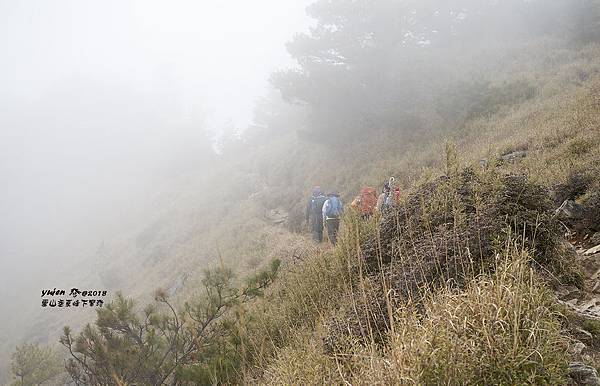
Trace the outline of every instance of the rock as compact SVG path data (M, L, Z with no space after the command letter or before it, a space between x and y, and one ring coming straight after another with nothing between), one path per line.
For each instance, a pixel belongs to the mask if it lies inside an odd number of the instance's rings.
M588 190L592 183L592 180L589 175L578 173L573 173L568 176L567 180L563 183L555 185L552 190L554 198L556 203L559 204L567 200L575 200L585 194Z
M576 301L581 296L581 292L577 287L570 285L566 286L563 286L559 288L556 292L557 297L565 302L570 301L575 299Z
M561 206L555 212L559 219L575 221L583 219L584 214L584 208L579 204L572 200L565 200Z
M584 255L588 256L591 255L598 253L600 253L600 244L594 247L589 249L584 252Z
M278 224L282 224L286 222L289 216L289 213L285 210L281 208L276 208L278 209L273 209L269 210L266 214L266 218L272 223L277 225Z
M489 164L489 162L487 158L482 158L484 159L480 159L479 163L482 168L487 168Z
M575 231L588 236L586 240L586 245L598 245L600 241L596 240L597 236L596 235L600 230L600 191L589 193L581 202L580 209L580 214L578 213L577 221L571 221Z
M587 225L589 230L593 233L600 232L600 191L596 191L591 193L587 199L583 203L586 209L587 215Z
M582 342L580 341L576 341L570 348L569 350L571 354L576 355L580 355L587 346Z
M575 305L582 314L587 315L593 316L600 319L600 298L594 297L588 300L579 302Z
M527 151L521 150L520 150L508 153L501 156L500 159L505 162L515 162L516 160L524 158L527 154Z
M574 331L575 336L579 341L586 342L589 344L593 344L594 338L593 334L586 330L581 328L575 328Z
M579 362L573 362L569 364L569 373L570 377L574 380L577 385L594 386L600 386L600 379L596 369L583 363Z
M600 278L600 256L594 255L584 255L585 251L584 249L583 251L579 252L580 257L579 258L581 268L583 268L583 272L585 277L590 280L596 280Z

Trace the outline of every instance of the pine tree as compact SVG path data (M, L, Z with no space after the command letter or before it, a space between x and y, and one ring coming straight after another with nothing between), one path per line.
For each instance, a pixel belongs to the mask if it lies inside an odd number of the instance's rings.
M226 316L238 305L261 295L263 290L274 281L280 263L276 259L267 269L248 279L246 287L240 288L234 287L234 275L231 269L223 267L205 271L202 282L203 294L184 305L183 309L177 310L163 289L155 292L155 301L144 308L142 313L138 312L134 301L118 293L115 299L106 306L98 310L97 319L94 326L88 324L78 335L74 335L69 327L65 327L60 342L68 351L70 357L66 363L67 372L76 385L103 384L125 385L132 384L154 385L171 384L176 385L189 383L198 384L210 383L217 373L232 372L239 365L230 359L228 364L223 359L235 358L236 347L230 344L235 337L231 335L230 323Z
M64 371L60 356L50 348L36 344L25 343L17 347L12 356L12 363L11 367L13 375L17 378L13 385L25 386L46 384L55 379Z

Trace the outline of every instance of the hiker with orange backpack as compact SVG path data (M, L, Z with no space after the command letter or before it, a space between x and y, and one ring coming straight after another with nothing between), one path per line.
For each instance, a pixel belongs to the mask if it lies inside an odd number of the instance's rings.
M355 198L351 205L355 209L359 212L363 219L366 219L373 215L374 211L376 207L378 198L375 189L371 187L363 187L361 190L360 195Z

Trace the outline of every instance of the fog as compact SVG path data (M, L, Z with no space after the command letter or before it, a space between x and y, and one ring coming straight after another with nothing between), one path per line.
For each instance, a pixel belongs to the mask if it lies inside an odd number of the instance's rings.
M266 92L267 80L272 70L292 63L284 44L296 32L306 29L305 1L262 0L257 2L234 0L209 2L205 1L28 1L0 1L0 182L0 288L3 293L20 293L22 304L16 312L15 298L1 297L0 308L12 327L17 326L29 311L38 309L39 290L66 284L59 280L66 271L86 270L76 264L84 262L104 238L127 226L128 219L145 210L161 182L186 164L201 167L202 161L213 155L212 144L224 128L242 129L250 123L255 100Z
M0 291L11 296L0 296L0 313L9 316L0 322L0 350L30 332L32 323L44 324L44 318L37 318L41 289L84 284L94 270L94 257L102 245L127 233L132 237L107 254L107 262L125 249L145 264L139 278L155 268L154 277L166 275L181 244L190 264L208 261L208 245L229 231L234 257L262 258L269 254L264 238L275 233L272 229L259 236L261 226L274 228L260 214L280 208L287 224L277 223L280 244L290 243L285 237L304 239L305 194L313 184L336 184L344 200L389 171L374 169L380 165L396 166L392 153L415 150L459 131L468 121L488 117L535 97L535 70L551 65L552 60L535 54L568 49L574 40L589 44L588 29L576 30L589 0L487 0L392 0L384 1L250 0L181 1L136 0L0 1ZM143 217L160 207L164 213L173 209L158 200L164 193L181 187L173 182L213 173L213 180L236 180L218 187L228 191L214 204L211 190L197 181L187 187L186 198L204 195L203 209L181 220L202 224L177 224L188 212L187 202L174 209L174 225ZM121 275L109 291L116 292L138 267L127 258L103 273L105 278ZM249 127L256 130L243 141L222 141L228 133L242 133ZM411 181L418 170L398 175L398 181ZM228 221L240 227L240 236L230 231ZM372 165L357 165L360 159L373 159ZM167 278L179 284L181 271ZM149 274L146 290L155 282ZM257 157L235 157L244 152ZM162 240L157 229L169 234ZM131 271L119 272L130 263Z

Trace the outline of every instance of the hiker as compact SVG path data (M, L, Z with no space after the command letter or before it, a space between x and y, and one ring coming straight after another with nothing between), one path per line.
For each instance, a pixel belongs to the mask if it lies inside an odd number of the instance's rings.
M337 192L333 192L328 195L328 199L324 203L322 211L323 221L327 229L329 239L334 246L337 241L337 234L339 227L340 223L340 219L343 212L343 205L341 201Z
M320 187L317 186L313 188L311 199L310 197L306 210L306 221L309 225L315 241L319 242L323 241L323 225L322 209L325 202L327 198L321 191Z
M363 219L367 219L372 216L376 206L378 198L375 189L371 187L363 187L359 195L352 202L351 206L358 211Z
M378 198L376 206L376 210L381 213L382 212L388 208L389 199L390 193L390 187L389 182L385 181L382 191Z
M392 177L387 181L385 182L381 193L378 198L376 208L379 212L383 212L396 206L399 201L400 197L400 189L398 186L394 186L395 179Z

